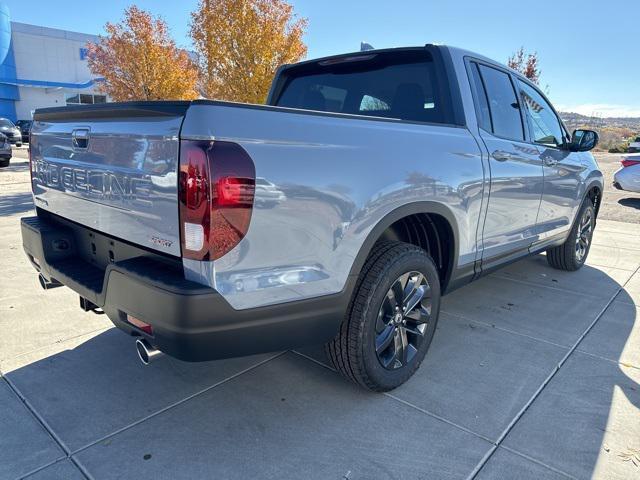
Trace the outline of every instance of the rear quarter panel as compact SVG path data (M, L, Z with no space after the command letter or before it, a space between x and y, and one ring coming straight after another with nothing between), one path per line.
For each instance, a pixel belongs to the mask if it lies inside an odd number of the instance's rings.
M343 289L355 259L369 233L384 216L401 206L425 200L434 201L446 207L456 221L459 234L459 256L456 261L458 267L476 260L476 232L481 205L484 178L479 148L469 131L463 128L344 117L272 107L240 106L212 102L192 105L188 110L181 133L183 139L211 139L238 143L247 151L255 163L257 176L265 179L283 194L278 200L262 202L258 193L248 234L233 251L213 263L184 261L187 277L216 287L235 309L242 309L335 293Z

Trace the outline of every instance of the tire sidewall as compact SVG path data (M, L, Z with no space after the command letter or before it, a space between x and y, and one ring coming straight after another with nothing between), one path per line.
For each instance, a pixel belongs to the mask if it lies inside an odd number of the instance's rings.
M363 313L363 320L362 356L365 368L370 379L384 390L389 390L395 388L409 379L421 364L433 338L435 331L439 314L441 292L438 274L435 266L427 254L418 250L414 250L398 257L388 266L375 284L367 299L367 306ZM430 322L425 333L425 338L419 350L409 364L395 370L389 370L383 367L378 358L375 349L376 327L378 312L387 293L393 283L402 275L411 271L417 271L423 274L426 278L431 290L432 313Z
M595 230L595 209L590 200L586 200L580 210L573 228L571 232L571 236L569 239L573 254L573 258L572 259L576 267L580 268L581 266L585 264L589 254L592 243L594 230ZM582 222L582 218L589 209L591 212L591 232L588 245L586 249L585 254L580 261L577 257L576 244L575 244L578 232Z

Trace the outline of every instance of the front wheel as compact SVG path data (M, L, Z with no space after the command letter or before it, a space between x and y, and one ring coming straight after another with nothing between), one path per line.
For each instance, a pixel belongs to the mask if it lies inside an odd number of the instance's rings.
M590 250L595 224L595 208L590 198L586 198L579 212L573 227L566 241L561 245L547 250L547 262L554 268L567 271L575 271L582 267L585 263Z
M8 159L0 159L0 168L7 167L10 165L10 158Z
M428 254L421 248L401 242L386 242L375 246L362 270L338 335L326 345L326 352L332 364L343 376L368 389L375 391L389 391L406 382L418 368L423 360L434 335L440 307L440 284L437 269Z

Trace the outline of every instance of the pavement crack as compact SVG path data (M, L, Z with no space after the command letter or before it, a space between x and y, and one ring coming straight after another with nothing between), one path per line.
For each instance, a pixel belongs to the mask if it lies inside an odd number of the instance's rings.
M500 435L488 452L480 461L466 479L470 480L475 479L482 469L501 445L504 440L526 412L550 382L560 370L572 354L576 351L583 340L594 327L612 303L633 277L640 271L640 267L637 267L629 278L621 285L617 289L604 306L595 318L574 343L564 356L521 409L514 417Z

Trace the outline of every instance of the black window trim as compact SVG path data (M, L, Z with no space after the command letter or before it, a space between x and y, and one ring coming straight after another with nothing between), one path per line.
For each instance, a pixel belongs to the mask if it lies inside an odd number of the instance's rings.
M476 57L468 56L464 56L465 62L466 64L473 63L497 70L507 75L511 83L518 105L519 114L524 138L516 138L506 137L493 133L493 116L489 103L489 110L492 127L492 131L486 133L496 138L504 140L528 144L532 144L527 120L520 100L520 96L516 87L512 70L502 65L484 60ZM485 90L485 95L488 97L484 83L484 79L479 69L478 69L481 81ZM469 83L473 83L472 79L470 76L471 72L467 70ZM474 98L474 108L477 109L476 98ZM470 64L467 68L471 68Z
M484 85L484 81L479 71L479 68L477 63L473 61L465 61L465 67L466 67L469 84L472 92L472 96L476 118L476 123L479 129L483 130L490 134L493 134L493 120L490 109L488 96L486 90L486 86ZM480 95L484 97L486 102L489 115L489 120L491 131L488 131L481 126L479 119L482 117L481 108L482 108L479 102ZM476 83L473 79L473 77L476 72L482 86L482 92L478 92Z

